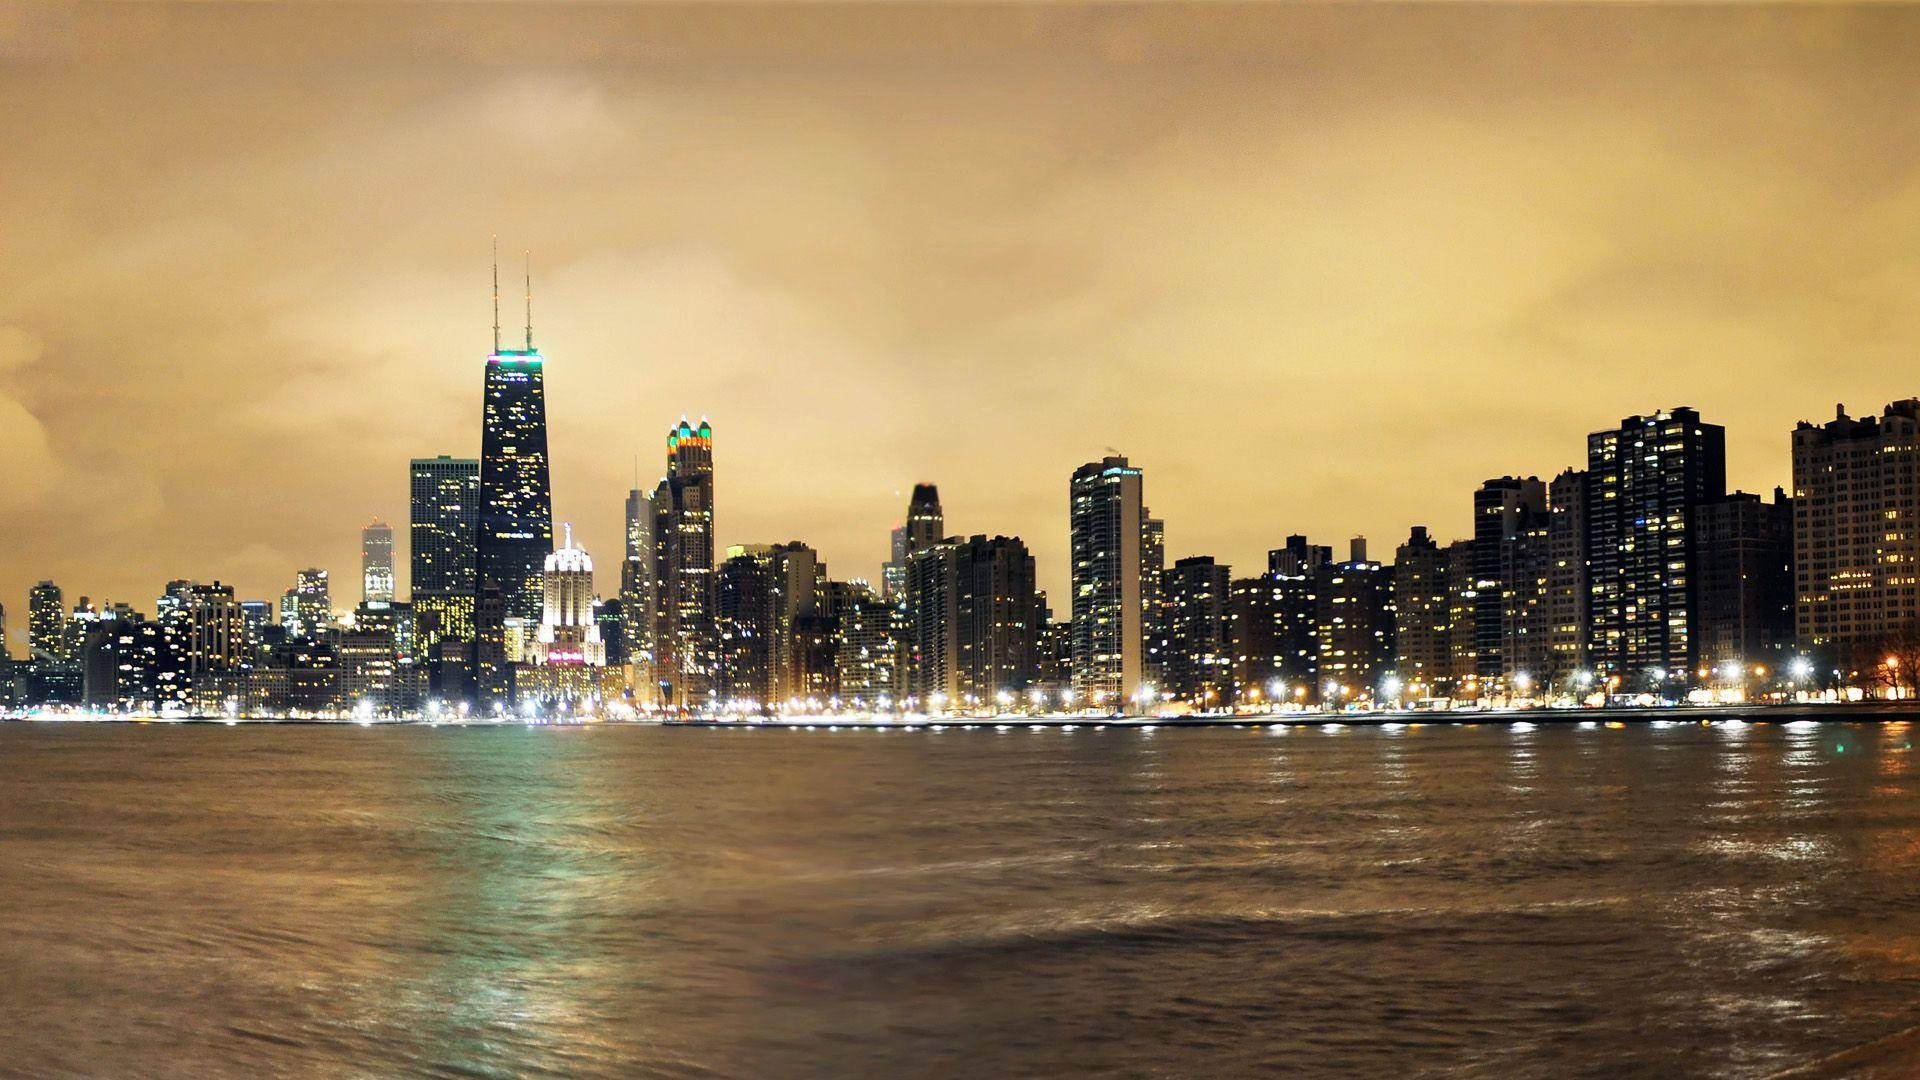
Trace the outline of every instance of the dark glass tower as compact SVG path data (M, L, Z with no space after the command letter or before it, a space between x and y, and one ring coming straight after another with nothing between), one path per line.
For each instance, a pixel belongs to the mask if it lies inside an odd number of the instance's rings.
M505 615L537 622L542 615L544 559L552 552L552 518L542 355L534 348L531 329L530 275L528 290L528 317L524 350L502 349L499 344L497 270L496 265L495 348L485 364L477 564L480 588L490 584L499 587Z

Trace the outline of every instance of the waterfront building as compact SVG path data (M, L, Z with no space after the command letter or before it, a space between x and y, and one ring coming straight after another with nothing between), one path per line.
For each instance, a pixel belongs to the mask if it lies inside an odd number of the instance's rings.
M1383 684L1392 673L1394 658L1394 612L1391 568L1365 558L1364 541L1356 539L1347 562L1321 564L1315 572L1317 598L1315 631L1318 648L1317 676L1323 701L1330 705L1389 697Z
M1448 565L1451 549L1442 549L1423 526L1412 527L1409 538L1396 549L1393 571L1393 595L1395 611L1395 668L1404 685L1409 700L1449 698L1453 695L1455 680L1451 651L1453 643Z
M533 625L541 617L544 563L552 550L553 532L543 357L535 348L532 335L530 273L527 294L527 324L523 349L502 349L500 342L496 261L494 351L487 357L483 383L483 408L478 503L477 573L480 583L498 586L505 604L502 621L511 617Z
M925 711L1003 707L1024 699L1036 675L1035 615L1041 610L1035 585L1034 562L1021 539L978 535L962 540L954 538L914 553L909 559L908 602L914 657L911 673L911 694Z
M1723 427L1704 423L1691 407L1627 418L1617 427L1588 436L1587 544L1589 589L1588 648L1592 664L1601 679L1617 679L1620 690L1677 696L1694 674L1697 651L1694 554L1691 532L1695 507L1725 496L1725 433Z
M1075 694L1085 705L1121 708L1143 690L1145 669L1144 582L1149 517L1143 503L1143 472L1118 455L1083 465L1073 473L1070 488L1070 537Z
M854 581L835 591L834 614L839 626L836 660L840 697L853 707L865 709L889 708L901 702L906 695L905 671L901 661L901 645L908 631L904 604L877 595L865 582Z
M1485 481L1473 495L1474 529L1472 552L1473 628L1477 680L1486 696L1512 689L1513 676L1527 674L1525 663L1512 655L1508 644L1528 637L1529 658L1536 667L1545 648L1537 573L1544 568L1547 512L1547 488L1538 478L1506 476Z
M1744 682L1756 669L1775 670L1790 661L1794 643L1793 500L1777 487L1769 503L1756 494L1735 492L1721 500L1701 504L1694 510L1693 533L1696 556L1698 664L1710 674L1696 677L1726 681L1730 676Z
M716 573L716 614L719 656L717 694L722 707L739 711L768 711L775 703L773 648L776 592L773 579L772 547L768 545L735 545L727 549L727 557Z
M233 674L247 666L252 658L245 618L232 586L216 583L190 585L184 606L170 624L179 628L179 650L186 663L186 682L192 707L200 714L211 715L222 710Z
M1878 665L1888 648L1920 636L1920 447L1920 398L1888 403L1880 417L1849 418L1843 406L1836 406L1835 419L1822 425L1801 421L1792 436L1796 634L1800 648L1819 654L1822 664L1849 669Z
M1587 665L1588 604L1589 594L1586 514L1587 510L1587 472L1568 468L1553 480L1549 488L1548 567L1546 609L1549 658L1544 676L1549 687L1584 691Z
M518 673L517 693L522 700L532 698L554 701L583 701L595 698L601 692L601 670L607 666L606 650L594 609L593 565L589 553L574 544L569 524L564 529L562 545L547 556L543 565L543 594L542 615L534 637L525 654L530 668Z
M635 486L628 492L624 507L624 555L621 569L620 602L622 633L624 644L624 663L628 665L630 685L637 688L653 686L654 633L657 626L657 586L652 503L647 492L641 489L636 476Z
M891 559L883 568L883 588L887 597L903 596L906 584L907 560L914 553L939 543L944 537L944 515L936 484L920 483L914 486L908 505L906 523L893 529L891 535Z
M1310 544L1304 535L1294 534L1287 536L1283 547L1268 552L1268 569L1270 573L1291 577L1312 577L1321 566L1332 562L1331 546Z
M1163 656L1164 692L1200 710L1231 706L1235 700L1233 622L1230 601L1230 568L1206 556L1191 556L1177 561L1162 574L1166 649Z
M790 704L831 696L832 673L822 669L820 635L833 631L818 621L831 615L825 610L828 578L825 565L815 550L798 540L770 546L769 551L773 609L772 626L773 701Z

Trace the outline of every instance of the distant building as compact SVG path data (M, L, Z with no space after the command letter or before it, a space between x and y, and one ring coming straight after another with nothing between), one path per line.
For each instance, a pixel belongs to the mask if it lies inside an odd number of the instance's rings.
M939 543L945 535L944 515L936 484L920 483L913 488L907 510L906 522L892 531L892 557L883 569L883 587L889 597L899 597L905 590L908 558L914 553Z
M293 592L297 624L294 632L301 636L316 637L335 621L331 602L328 570L317 568L308 568L297 573Z
M395 598L394 532L390 526L377 518L362 529L362 565L363 605L376 608L390 605Z
M722 707L739 711L769 711L777 702L774 684L774 652L775 592L771 546L767 545L737 545L729 548L716 576L716 608L719 656L717 694Z
M530 652L531 669L519 674L523 682L515 688L520 697L542 698L552 701L579 701L592 699L602 691L600 670L606 667L606 651L594 609L593 563L587 552L574 544L570 525L565 527L562 545L546 557L543 566L543 599L541 619Z
M903 701L906 695L905 669L902 660L901 645L907 630L905 605L879 596L861 582L854 582L837 596L834 614L839 626L836 664L841 698L855 708L872 709L891 707Z
M1231 583L1230 608L1236 692L1241 701L1278 700L1285 702L1317 701L1318 641L1316 634L1318 606L1314 576L1272 573Z
M1454 668L1452 661L1451 607L1449 593L1448 554L1429 536L1426 527L1415 526L1396 552L1393 568L1393 594L1395 610L1395 667L1409 699L1451 698L1455 689Z
M48 660L60 662L65 660L64 631L65 616L62 590L52 580L38 582L29 592L28 623L29 658L36 661Z
M922 708L932 711L961 708L989 708L1023 699L1035 680L1037 643L1035 620L1041 609L1035 586L1034 561L1019 538L976 536L963 541L954 538L914 553L910 558L907 590L913 649L911 692Z

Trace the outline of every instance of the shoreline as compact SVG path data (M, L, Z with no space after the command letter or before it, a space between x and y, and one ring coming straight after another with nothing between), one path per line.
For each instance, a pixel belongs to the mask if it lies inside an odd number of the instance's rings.
M1895 723L1920 720L1920 702L1887 702L1532 708L1342 712L1251 713L1162 716L1100 714L882 717L836 714L748 718L689 717L685 718L526 717L479 719L198 716L136 716L100 714L34 713L0 716L0 723L244 725L491 728L514 727L658 727L672 729L906 731L966 729L1191 728L1349 728L1566 726L1703 725L1733 721L1758 725L1774 723Z

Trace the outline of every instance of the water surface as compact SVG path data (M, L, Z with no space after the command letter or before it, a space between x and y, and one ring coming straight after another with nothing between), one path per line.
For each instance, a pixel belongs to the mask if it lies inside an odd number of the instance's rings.
M1907 724L1472 727L884 732L50 724L0 724L0 1070L9 1075L878 1076L1223 1075L1525 1077L1757 1077L1920 1022L1920 806Z

